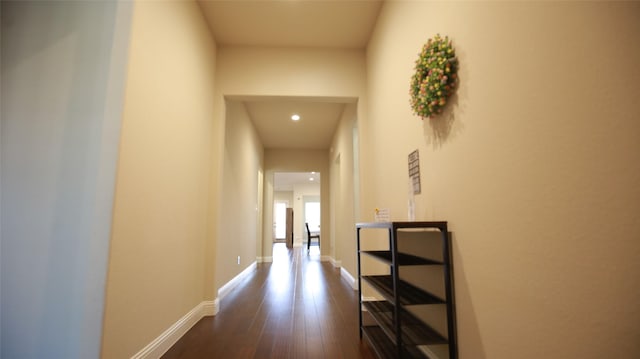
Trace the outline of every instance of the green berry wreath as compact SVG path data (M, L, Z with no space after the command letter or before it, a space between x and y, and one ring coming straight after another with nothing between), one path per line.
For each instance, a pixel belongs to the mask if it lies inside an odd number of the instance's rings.
M442 112L443 107L446 105L448 99L453 93L456 87L458 78L457 76L458 62L450 40L446 36L444 39L438 34L424 45L415 65L415 73L411 79L410 94L410 102L414 113L423 118L433 116Z

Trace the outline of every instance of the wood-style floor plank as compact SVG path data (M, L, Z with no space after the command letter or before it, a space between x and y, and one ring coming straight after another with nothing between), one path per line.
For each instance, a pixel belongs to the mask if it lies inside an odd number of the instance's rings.
M365 341L360 341L358 327L357 294L340 276L340 271L327 262L321 262L317 247L312 247L309 254L305 248L287 249L283 243L274 243L273 263L258 264L256 271L246 278L221 301L221 311L214 317L204 317L161 358L166 359L232 358L318 358L371 359L376 357Z

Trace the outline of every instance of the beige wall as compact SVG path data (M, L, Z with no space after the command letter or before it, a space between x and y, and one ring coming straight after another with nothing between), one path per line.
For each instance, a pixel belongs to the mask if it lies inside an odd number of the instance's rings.
M256 246L258 229L258 219L263 215L259 206L258 189L258 172L262 170L263 154L262 144L243 104L236 101L226 101L225 147L222 185L224 189L221 198L220 208L221 218L217 235L216 250L217 256L215 262L216 284L218 288L226 283L256 260ZM236 261L239 255L241 264Z
M385 2L367 53L367 120L360 122L362 145L362 215L366 217L376 207L389 207L394 219L406 219L407 155L416 148L420 150L423 192L417 198L417 219L449 221L452 232L460 358L631 358L639 353L640 293L638 259L640 255L640 168L637 161L640 148L639 66L640 3L443 3ZM460 87L449 111L439 118L423 121L411 114L407 93L414 62L423 42L438 33L452 37L460 60Z
M213 109L211 103L214 93L215 44L196 4L191 2L137 2L134 6L128 76L122 129L108 276L102 356L106 358L128 358L140 350L204 300L205 274L205 252L207 237L207 218Z
M273 192L274 200L276 200L287 201L290 207L291 206L293 205L293 191L275 191Z
M353 134L357 119L357 104L347 104L341 117L332 145L332 151L330 155L331 171L331 180L332 211L331 216L333 223L332 228L334 232L334 251L332 255L334 259L340 262L342 267L346 270L355 278L357 273L355 229L355 218L354 205L355 201L354 172L354 151Z
M220 47L218 54L218 90L225 95L280 96L295 96L353 98L363 95L365 82L364 53L360 50L351 50L295 48Z

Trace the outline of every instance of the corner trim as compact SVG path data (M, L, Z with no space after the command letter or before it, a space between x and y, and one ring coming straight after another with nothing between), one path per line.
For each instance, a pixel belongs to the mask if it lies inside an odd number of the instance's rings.
M216 300L210 301L204 301L202 302L203 308L203 317L206 316L215 316L219 311L219 302L216 298Z
M190 329L201 319L207 315L211 301L203 301L176 322L150 343L137 353L132 356L131 359L154 359L159 358L164 354Z
M354 277L343 267L341 267L340 270L341 276L349 283L353 290L357 290L357 283Z

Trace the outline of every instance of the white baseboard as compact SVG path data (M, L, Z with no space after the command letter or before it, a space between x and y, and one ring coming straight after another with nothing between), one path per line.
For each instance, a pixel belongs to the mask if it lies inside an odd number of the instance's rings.
M256 257L256 262L259 263L271 263L273 261L273 257L271 256L267 256L269 257Z
M358 290L357 283L354 277L343 267L342 266L340 272L342 277L350 284L353 290Z
M321 257L321 261L324 262L328 262L326 261L331 262L332 260L332 258L330 256L326 255L322 255Z
M130 358L133 359L155 359L159 358L164 354L190 329L212 309L214 303L211 301L203 301L181 318L158 337Z
M332 257L331 256L330 261L334 268L341 268L341 262L342 261L336 260Z
M239 284L243 278L255 271L257 265L254 261L253 263L231 280L221 287L218 291L218 297L212 301L204 301L199 304L187 314L181 318L164 332L131 358L132 359L155 359L159 358L164 354L190 329L203 317L216 315L220 309L220 300Z
M215 299L217 300L210 301L206 301L202 302L203 304L203 316L215 316L219 311L219 300Z
M257 266L256 262L254 262L245 269L233 278L228 282L218 289L218 298L215 300L221 300L225 296L241 282L245 277L251 273L256 270Z

